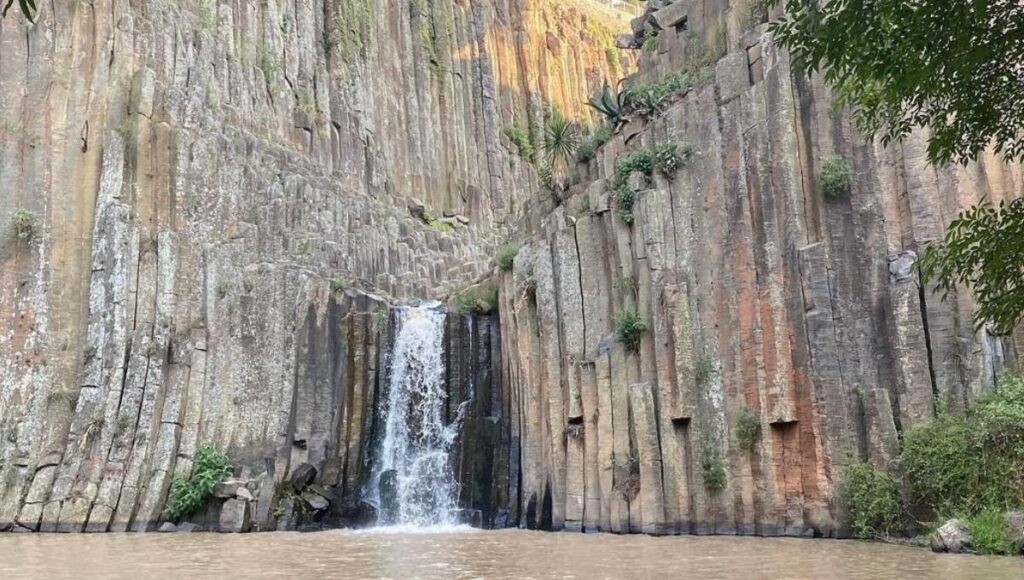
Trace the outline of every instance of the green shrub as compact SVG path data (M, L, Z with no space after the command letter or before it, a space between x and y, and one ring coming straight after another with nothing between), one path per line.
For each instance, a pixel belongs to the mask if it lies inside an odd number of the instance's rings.
M704 485L705 490L712 494L717 494L725 488L726 482L726 474L721 453L716 447L708 445L704 448L701 459L701 463Z
M671 179L680 167L692 157L693 153L692 147L688 145L679 146L675 143L670 141L664 141L659 143L655 146L653 151L654 165L662 174Z
M714 363L710 357L702 354L696 361L694 369L694 379L697 385L703 386L708 384L715 371Z
M687 72L673 72L656 81L649 83L637 83L624 89L622 95L623 110L628 113L633 112L643 115L650 115L660 111L665 104L676 95L683 94L694 86L693 76Z
M822 192L825 197L831 199L836 199L849 193L853 177L851 168L846 160L840 156L830 156L823 159L820 177Z
M165 516L173 521L190 516L200 508L212 491L214 486L231 476L233 471L233 462L228 455L209 444L204 443L198 445L194 453L191 477L175 476L171 487L169 500L164 512Z
M611 123L607 122L600 122L594 129L588 137L581 142L576 151L576 157L578 161L587 161L592 157L598 148L602 146L610 139L613 134L614 129Z
M535 154L535 149L526 130L514 125L509 125L504 128L504 133L512 142L516 146L521 157L529 161L533 161Z
M761 434L761 424L758 416L746 407L741 407L737 414L736 423L734 428L734 432L738 447L742 450L749 453L753 451Z
M451 233L455 231L455 228L450 221L442 219L432 219L427 223L431 228L440 233Z
M344 279L337 277L330 281L330 289L332 294L340 294L345 292L347 285Z
M11 219L13 231L18 239L25 240L31 239L35 234L37 218L34 213L24 208L19 208L13 214Z
M968 528L972 542L979 554L1006 555L1012 555L1017 553L1017 544L1010 539L1008 526L1005 518L1001 510L989 508L967 518L965 522Z
M648 330L647 322L643 319L634 311L623 311L617 319L616 328L616 334L618 339L625 347L627 351L634 352L638 351L642 335Z
M461 314L485 315L497 311L498 295L498 291L496 287L492 285L485 284L464 289L458 292L454 297L453 304L456 311Z
M636 172L641 173L647 177L650 177L654 169L654 159L651 151L645 148L636 151L624 157L617 162L615 167L617 180L622 181L628 179L630 175Z
M623 181L619 183L614 193L617 206L620 210L619 214L624 223L630 226L633 222L633 209L638 192Z
M654 53L657 49L658 43L657 36L652 34L648 34L644 41L642 45L642 51L646 54L650 54Z
M975 408L964 417L954 417L944 413L931 422L908 430L905 434L901 456L914 510L936 515L975 514L989 508L1003 510L1024 508L1024 437L1024 379L1018 376L1005 376L999 386L978 399Z
M514 263L514 261L520 250L520 245L514 242L505 244L498 249L495 260L498 267L503 271L507 272L512 270Z
M874 538L887 536L900 530L902 526L902 511L898 487L892 478L886 473L876 469L868 463L858 463L848 467L838 493L840 501L847 511L854 534L860 538Z

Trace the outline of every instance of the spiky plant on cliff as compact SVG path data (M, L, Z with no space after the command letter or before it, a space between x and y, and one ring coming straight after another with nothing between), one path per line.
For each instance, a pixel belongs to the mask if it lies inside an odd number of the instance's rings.
M553 174L558 178L563 177L568 163L574 156L580 141L579 129L575 123L567 119L557 108L553 108L544 130L545 139L544 146L545 156L552 169ZM565 180L558 179L558 183Z

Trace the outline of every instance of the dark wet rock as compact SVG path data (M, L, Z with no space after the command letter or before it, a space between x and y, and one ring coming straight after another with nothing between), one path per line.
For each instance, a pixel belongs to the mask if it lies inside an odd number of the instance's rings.
M222 482L215 484L212 491L212 495L217 498L226 499L235 497L240 489L245 489L246 481L239 479L229 479Z
M380 500L379 511L380 522L385 524L394 522L397 518L398 510L397 495L398 491L397 470L386 470L381 474L378 487Z
M308 491L302 495L303 500L307 503L314 514L320 512L326 511L330 507L330 503L328 499L317 493Z
M303 490L311 484L316 479L317 473L317 469L309 463L301 463L293 470L289 480L294 488L299 491Z
M458 523L462 525L468 525L475 528L483 528L483 518L481 510L466 508L456 510L456 518Z

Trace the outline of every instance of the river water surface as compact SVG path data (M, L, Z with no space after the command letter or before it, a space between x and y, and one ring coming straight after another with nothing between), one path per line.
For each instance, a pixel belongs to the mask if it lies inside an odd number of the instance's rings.
M150 580L169 578L384 578L407 580L415 578L694 578L820 578L824 579L941 578L1001 580L1024 580L1024 559L933 554L925 549L852 541L731 537L660 537L520 531L481 531L468 529L440 532L383 530L304 533L282 532L239 535L199 533L189 534L78 534L72 535L0 534L0 578L124 578Z

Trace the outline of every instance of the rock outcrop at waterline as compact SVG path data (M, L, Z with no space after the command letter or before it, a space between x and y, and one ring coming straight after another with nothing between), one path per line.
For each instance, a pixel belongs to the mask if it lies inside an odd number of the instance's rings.
M580 96L631 63L615 50L610 17L579 2L422 0L120 2L99 0L42 5L37 23L29 24L14 10L0 22L0 397L0 528L92 531L154 528L173 474L189 472L194 445L206 441L228 450L255 476L267 474L280 483L297 464L335 452L350 457L358 447L362 423L329 433L336 424L309 412L348 413L366 400L341 401L362 391L349 375L333 375L346 355L365 357L370 350L325 350L328 338L313 331L350 332L331 320L374 303L437 295L490 269L490 249L507 236L509 215L535 188L536 176L503 135L505 125L527 126L548 102L574 115L584 108ZM411 217L405 207L411 198L422 199L429 224ZM345 341L331 334L332 349Z
M523 246L510 273L503 274L500 313L507 376L522 446L522 507L550 497L550 510L525 525L590 531L834 536L846 534L835 495L846 465L866 459L884 467L896 455L901 431L935 416L934 399L961 413L1019 351L1023 336L1001 338L973 327L971 294L960 291L943 300L918 280L914 253L940 235L957 210L986 198L995 203L1024 193L1024 170L989 154L971 166L935 168L925 162L925 137L918 133L888 150L856 134L847 111L835 109L826 86L792 70L789 58L768 42L761 16L745 2L732 2L723 11L695 1L674 26L660 31L631 83L652 82L689 67L695 87L647 115L634 118L585 165L586 177L557 205L541 199L528 210L518 231ZM643 148L653 154L665 142L677 146L679 168L647 170L616 175L617 163ZM832 197L824 196L821 175L827 159L837 154L850 169L848 190ZM635 352L620 337L622 320L643 329Z

